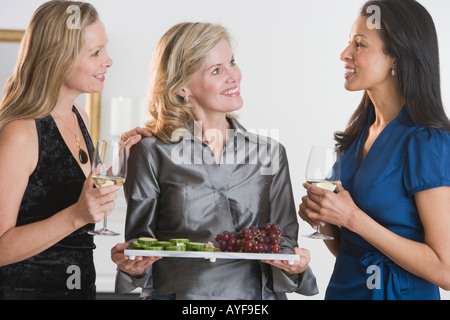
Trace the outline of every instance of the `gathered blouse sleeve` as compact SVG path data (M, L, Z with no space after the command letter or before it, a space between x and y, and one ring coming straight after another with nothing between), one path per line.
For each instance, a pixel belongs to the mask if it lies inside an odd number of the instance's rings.
M125 198L127 202L127 215L125 229L125 241L130 242L142 236L151 237L155 237L154 230L154 226L156 222L156 214L159 202L160 190L158 180L158 167L155 162L155 158L151 155L151 145L155 138L151 137L143 140L134 146L130 155L128 162L128 166L127 179L124 188ZM127 293L141 286L145 292L152 292L152 277L150 277L152 266L149 266L145 273L139 276L131 276L124 272L118 269L116 277L115 289L116 293Z
M284 147L281 143L276 143L275 151L278 149L279 158L274 161L278 163L278 169L273 176L270 192L270 222L276 222L282 227L284 240L280 245L280 253L293 254L293 248L298 246L297 240L298 234L298 223L294 200L287 155ZM281 269L270 265L273 279L273 290L275 294L293 292L307 296L311 296L318 293L316 278L312 270L309 266L303 273L290 275L286 273Z
M411 197L416 193L430 189L445 186L450 186L450 133L443 130L427 128L420 128L411 138L407 148L405 172L404 173L404 183L407 194Z

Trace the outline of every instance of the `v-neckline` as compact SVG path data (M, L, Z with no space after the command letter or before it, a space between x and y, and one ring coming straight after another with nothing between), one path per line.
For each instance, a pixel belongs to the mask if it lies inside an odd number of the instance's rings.
M59 136L62 141L64 146L66 150L71 156L72 160L76 163L78 168L83 176L86 178L89 176L89 172L87 176L86 175L83 169L68 146L61 133L52 115L50 115L50 117L57 130ZM77 119L78 127L79 127L82 133L83 139L85 142L87 150L88 148L87 153L89 158L89 162L91 162L91 154L89 151L89 145L87 140L86 142L86 138L80 123L80 118L75 110L74 111L75 107L73 105L72 110L73 114L74 112Z
M398 115L388 123L378 135L367 152L367 153L363 159L362 155L364 148L364 146L367 140L370 128L372 122L372 118L375 117L375 112L372 108L369 118L365 127L361 135L361 138L359 142L358 150L357 155L358 153L358 160L357 171L359 171L367 161L368 157L376 151L372 150L378 148L379 142L381 139L398 118L402 111L400 111Z

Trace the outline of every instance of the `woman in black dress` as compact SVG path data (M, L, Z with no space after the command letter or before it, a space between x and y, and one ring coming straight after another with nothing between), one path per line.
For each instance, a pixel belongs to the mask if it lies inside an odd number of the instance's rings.
M90 4L81 2L51 1L44 4L36 11L24 36L16 69L6 84L0 109L0 299L95 299L95 270L93 260L94 238L86 233L113 210L117 187L94 188L90 175L93 144L86 128L88 122L87 113L73 102L82 93L102 92L106 73L112 62L106 51L107 38L104 27L96 11Z

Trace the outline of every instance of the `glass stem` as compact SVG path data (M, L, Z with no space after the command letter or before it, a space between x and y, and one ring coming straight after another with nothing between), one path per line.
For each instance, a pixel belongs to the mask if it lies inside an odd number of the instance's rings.
M316 233L317 231L317 233L321 233L320 226L321 228L320 224L318 224L317 229Z
M103 229L107 229L107 220L106 213L103 221Z

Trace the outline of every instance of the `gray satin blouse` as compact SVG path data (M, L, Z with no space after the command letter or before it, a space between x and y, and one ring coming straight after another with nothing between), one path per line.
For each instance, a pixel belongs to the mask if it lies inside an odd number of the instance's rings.
M125 241L132 241L141 236L152 236L163 242L172 238L187 238L196 242L212 242L218 247L214 240L215 235L227 231L239 231L243 228L268 222L279 224L284 233L280 253L291 253L297 244L298 224L293 197L287 158L284 147L276 141L247 132L235 119L229 119L234 129L224 148L221 161L218 165L210 148L195 137L188 128L178 134L184 137L178 143L168 144L155 137L146 138L134 146L130 155L127 179L124 189L127 202L127 214L125 230ZM175 293L177 299L286 299L286 292L295 292L305 295L313 295L318 293L315 277L310 268L298 275L288 275L280 269L255 260L240 260L218 259L214 262L203 259L177 258L162 258L151 266L140 277L132 277L119 270L116 279L116 293L126 293L142 286L142 295L165 295Z

